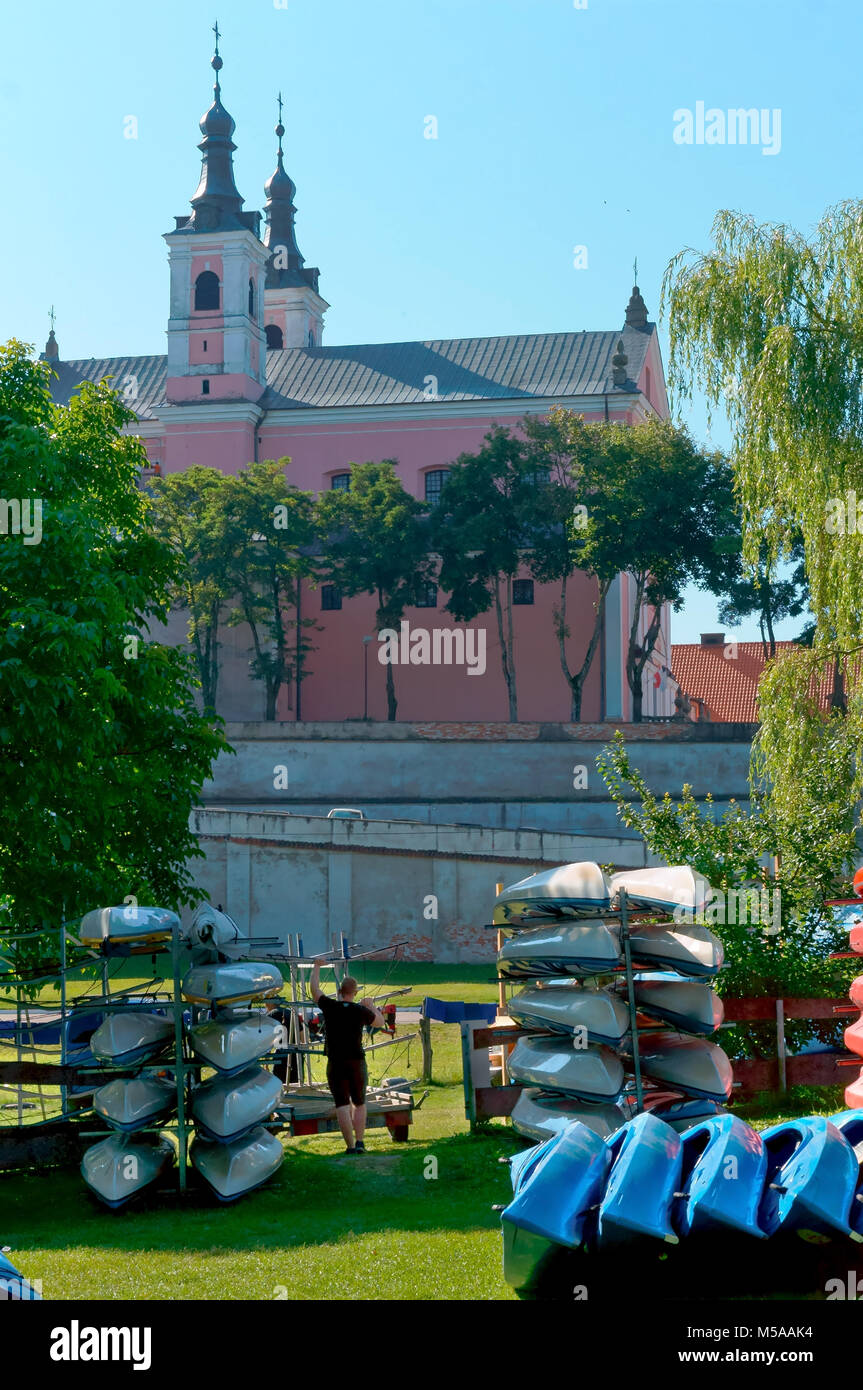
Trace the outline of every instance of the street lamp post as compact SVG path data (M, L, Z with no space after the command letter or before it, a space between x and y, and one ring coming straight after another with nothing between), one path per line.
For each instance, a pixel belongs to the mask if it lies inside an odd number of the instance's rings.
M364 712L363 716L364 720L368 720L368 655L369 645L373 639L371 636L363 636L363 642L364 664Z

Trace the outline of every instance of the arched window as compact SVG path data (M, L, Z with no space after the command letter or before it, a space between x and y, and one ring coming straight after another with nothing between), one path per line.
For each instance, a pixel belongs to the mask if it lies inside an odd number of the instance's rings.
M255 315L255 288L253 280L250 277L249 281L248 298L248 313L250 318L254 319Z
M218 310L220 306L220 286L218 277L213 271L202 271L195 280L194 310Z
M436 506L439 502L441 493L449 475L449 469L440 469L426 472L425 477L425 502L431 506Z
M310 328L308 334L308 347L313 349L316 345L314 330Z
M339 490L350 491L351 476L349 472L331 475L330 486L332 490Z
M278 325L270 323L265 327L267 349L283 349L283 335L282 330Z

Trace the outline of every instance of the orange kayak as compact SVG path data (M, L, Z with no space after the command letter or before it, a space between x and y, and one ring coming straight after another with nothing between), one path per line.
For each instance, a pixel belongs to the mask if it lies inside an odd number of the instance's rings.
M863 1017L845 1029L844 1034L844 1042L846 1047L852 1052L863 1058Z
M844 1095L845 1105L850 1109L854 1109L863 1108L863 1072L859 1077L845 1089Z
M863 1009L863 974L852 981L849 992L850 998L852 1003L859 1008Z

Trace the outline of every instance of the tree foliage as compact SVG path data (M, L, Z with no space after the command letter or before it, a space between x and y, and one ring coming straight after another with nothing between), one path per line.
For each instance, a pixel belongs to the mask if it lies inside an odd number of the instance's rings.
M196 899L189 861L202 854L189 827L189 813L224 741L216 725L196 711L194 670L187 654L151 639L148 625L167 616L169 589L178 581L178 557L147 525L147 501L136 484L146 458L139 441L121 432L133 417L109 387L85 384L66 406L54 406L48 391L50 367L33 361L27 347L14 341L0 349L0 471L5 499L39 499L43 508L40 543L24 544L21 534L0 534L0 899L4 930L35 928L132 895L140 901L175 906Z
M169 590L172 606L188 615L187 636L195 659L205 710L215 712L217 707L221 644L219 634L226 608L233 596L228 574L225 541L224 475L220 470L196 465L183 472L153 479L150 485L152 500L152 523L157 534L175 550L181 561L177 578Z
M700 449L686 429L653 417L635 426L616 422L587 423L572 411L552 410L548 421L530 429L528 436L534 452L541 448L552 465L550 485L538 493L531 525L532 567L539 578L563 580L562 595L556 618L559 639L564 631L565 579L578 567L596 578L599 596L592 633L580 671L569 670L562 650L562 664L574 696L573 717L580 706L581 690L601 632L602 610L608 590L618 571L633 575L634 592L627 646L626 672L636 721L641 719L643 674L659 639L664 605L680 606L686 584L714 585L730 522L722 501L732 486L727 462L720 452ZM639 633L644 608L650 614L644 636ZM547 522L543 531L538 514L547 507Z
M654 795L643 775L632 765L622 735L618 733L596 761L623 824L641 835L652 855L669 864L688 864L724 896L734 889L779 889L779 930L772 923L718 922L711 927L726 944L726 965L716 984L725 996L842 996L854 969L830 959L831 953L847 948L847 934L835 927L823 901L847 891L847 871L853 852L853 818L846 803L823 794L833 786L833 769L825 768L822 776L813 762L811 780L804 783L794 805L787 805L766 786L756 791L748 811L733 799L721 812L709 794L699 803L689 785L684 785L679 798ZM837 736L832 755L841 761L845 755L841 737ZM775 858L779 860L779 879L765 878Z
M434 562L429 553L423 505L403 488L393 460L351 466L351 483L349 491L333 490L321 495L318 502L318 518L324 553L320 572L348 596L368 593L376 597L376 631L398 626L408 605L415 603L420 586L434 579ZM396 719L397 703L392 662L386 664L388 720Z
M310 643L307 633L315 621L298 616L298 585L317 572L314 551L317 533L314 496L287 483L285 473L289 458L247 464L237 475L223 478L222 497L226 584L237 602L228 617L229 625L247 624L251 637L250 670L253 678L264 683L266 720L276 720L279 693L296 669L300 680L304 676Z
M461 454L451 469L433 520L434 544L440 556L440 583L449 595L446 607L457 621L467 622L493 609L495 616L502 672L507 690L509 720L518 721L518 701L513 609L513 584L522 567L531 542L527 533L530 494L536 485L536 460L522 436L497 425L487 434L480 450L474 454Z
M712 411L724 405L732 430L735 483L743 520L744 556L751 571L792 559L795 542L802 537L813 619L812 650L780 657L767 669L760 686L761 730L756 751L787 803L803 770L779 754L789 741L781 726L795 724L794 752L810 751L820 740L803 726L823 718L809 696L814 682L833 670L836 706L847 705L848 719L860 721L857 663L849 658L860 649L863 606L863 528L858 523L856 501L863 491L863 204L850 200L828 210L810 239L784 225L758 224L753 218L725 211L715 218L712 248L703 255L687 249L672 260L666 274L662 300L669 310L671 349L669 380L673 391L684 401L700 387ZM843 766L845 796L853 805L863 792L860 760Z

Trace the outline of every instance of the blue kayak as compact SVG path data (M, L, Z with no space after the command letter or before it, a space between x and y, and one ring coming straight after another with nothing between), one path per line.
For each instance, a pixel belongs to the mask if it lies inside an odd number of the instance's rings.
M672 1212L675 1229L681 1237L706 1231L731 1228L762 1239L766 1233L758 1226L758 1214L767 1172L767 1156L760 1135L738 1117L725 1113L707 1119L687 1130L682 1137L683 1150L681 1188Z
M0 1301L10 1300L15 1301L41 1301L41 1294L12 1264L1 1251L0 1253Z
M858 1183L850 1214L850 1222L854 1239L863 1240L863 1110L851 1109L830 1117L830 1121L843 1135L854 1150L858 1163Z
M515 1154L510 1161L510 1173L514 1196L527 1184L538 1165L544 1158L557 1137L555 1135L544 1141Z
M651 1113L681 1133L709 1118L726 1113L717 1102L701 1098L686 1100L676 1100L666 1101L661 1104L651 1106Z
M681 1178L682 1140L676 1131L652 1114L642 1112L606 1141L612 1161L611 1171L599 1210L595 1238L598 1249L605 1249L638 1236L652 1237L673 1244L678 1242L670 1221L671 1206Z
M605 1142L584 1125L576 1121L543 1144L515 1156L511 1164L514 1196L501 1215L504 1243L504 1278L515 1289L528 1289L541 1276L544 1265L561 1249L577 1249L583 1242L586 1222L591 1211L600 1201L604 1182L611 1163L611 1155Z
M851 1233L849 1218L857 1184L859 1166L854 1150L846 1137L826 1117L816 1116L781 1123L763 1131L761 1136L767 1155L766 1183L758 1215L759 1224L768 1236L782 1229L797 1231L805 1237Z

